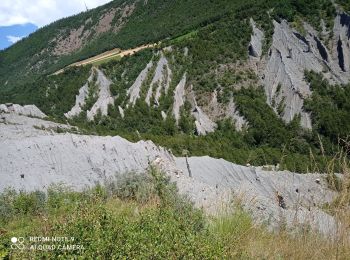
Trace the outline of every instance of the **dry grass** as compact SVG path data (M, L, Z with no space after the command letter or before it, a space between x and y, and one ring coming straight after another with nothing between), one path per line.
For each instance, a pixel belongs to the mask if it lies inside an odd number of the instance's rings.
M334 202L329 205L328 212L334 216L336 221L336 228L334 237L326 237L306 229L292 235L287 231L282 230L278 233L272 234L263 230L256 232L250 236L248 241L250 254L253 258L274 259L350 259L350 169L347 156L348 152L340 152L336 157L328 162L328 166L327 179L331 188L339 192ZM341 163L342 167L342 171L339 177L334 171L334 167L335 163Z
M271 232L265 227L252 222L249 215L245 213L238 207L231 207L231 212L226 209L227 213L217 217L212 222L213 228L213 232L217 235L217 239L224 239L226 249L225 256L230 259L318 259L350 259L350 168L348 156L349 152L341 151L335 157L327 162L328 167L328 171L325 176L328 182L330 188L337 191L338 195L330 205L325 206L324 210L335 217L336 225L336 230L334 230L334 236L326 236L318 233L307 227L300 228L296 227L292 231L282 227L278 232ZM341 164L342 168L341 173L335 173L335 164ZM239 198L233 204L241 205Z

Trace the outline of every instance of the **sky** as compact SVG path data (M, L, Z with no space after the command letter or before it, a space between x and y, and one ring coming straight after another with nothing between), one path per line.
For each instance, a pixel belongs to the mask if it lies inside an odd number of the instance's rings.
M29 0L0 0L0 50L8 47L17 41L33 32L38 28L42 27L61 18L67 17L81 12L86 10L85 4L90 9L91 9L109 2L112 0Z

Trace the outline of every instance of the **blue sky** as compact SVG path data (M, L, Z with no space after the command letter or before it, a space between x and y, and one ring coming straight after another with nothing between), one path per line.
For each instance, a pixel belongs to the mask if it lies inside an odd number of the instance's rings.
M66 17L79 13L86 10L85 4L90 9L102 5L111 1L112 0L71 0L67 1L61 0L0 0L0 49L3 49L9 46L21 38L26 36L37 29L57 20Z
M29 35L31 33L35 31L38 27L33 24L29 23L27 24L19 25L15 25L3 27L0 27L0 49L4 49L8 47L22 38Z

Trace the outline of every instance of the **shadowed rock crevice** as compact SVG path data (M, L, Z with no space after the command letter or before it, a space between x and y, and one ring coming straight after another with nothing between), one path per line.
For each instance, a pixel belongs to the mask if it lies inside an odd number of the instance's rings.
M339 65L343 72L347 71L345 70L344 55L343 51L342 42L340 38L339 39L337 43L337 47L338 57Z
M343 27L344 26L348 27L347 35L349 40L350 38L350 16L344 13L340 15L340 23Z
M305 37L300 34L296 32L293 32L293 33L296 37L307 45L309 45L309 43L306 39Z
M318 38L315 35L314 40L316 41L317 47L321 56L323 59L324 60L328 62L328 54L326 49Z

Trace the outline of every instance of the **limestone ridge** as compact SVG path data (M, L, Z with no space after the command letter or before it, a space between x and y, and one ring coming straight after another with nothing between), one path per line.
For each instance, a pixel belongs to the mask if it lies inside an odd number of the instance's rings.
M306 128L311 128L311 123L310 116L303 109L303 100L311 95L311 91L308 84L304 78L304 71L311 70L321 74L333 84L348 83L350 79L349 67L350 59L349 40L350 18L346 13L341 13L335 18L333 32L334 36L331 40L330 47L323 44L318 33L308 24L304 22L304 28L307 34L304 36L290 26L287 22L283 20L279 23L274 20L274 31L272 45L265 56L261 56L261 47L264 40L264 35L262 31L256 27L255 21L251 21L253 33L249 47L249 53L255 63L257 63L256 70L260 77L260 82L264 85L268 104L274 108L286 122L290 122L296 115L301 115L301 125Z

